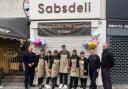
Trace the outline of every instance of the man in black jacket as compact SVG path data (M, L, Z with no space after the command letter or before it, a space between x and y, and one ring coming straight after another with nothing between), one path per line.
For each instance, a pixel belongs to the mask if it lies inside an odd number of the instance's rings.
M28 48L28 52L24 53L23 57L23 61L25 68L24 73L25 71L25 82L24 80L25 85L25 89L28 89L28 85L32 86L30 87L35 87L35 85L33 85L34 76L35 70L35 65L36 55L37 54L33 53L33 49L34 48L30 47Z
M108 50L108 45L109 44L105 43L103 45L102 60L101 62L101 66L102 70L101 68L102 74L102 80L104 89L112 89L112 85L110 77L110 70L114 65L114 58L112 52L110 52L109 48Z
M90 49L90 55L88 59L89 69L89 73L91 82L90 85L90 89L97 89L96 83L96 79L98 76L98 74L100 66L100 57L94 52L96 51L92 49L91 51Z

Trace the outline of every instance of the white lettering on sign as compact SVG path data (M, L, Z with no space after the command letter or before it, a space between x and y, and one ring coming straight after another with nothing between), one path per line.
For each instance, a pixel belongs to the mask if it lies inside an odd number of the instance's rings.
M111 28L128 28L128 25L122 24L109 24L108 27Z
M100 0L30 0L30 19L34 20L47 19L77 19L96 18L100 18Z
M9 30L4 28L0 28L0 32L3 33L9 34L8 33L11 31Z

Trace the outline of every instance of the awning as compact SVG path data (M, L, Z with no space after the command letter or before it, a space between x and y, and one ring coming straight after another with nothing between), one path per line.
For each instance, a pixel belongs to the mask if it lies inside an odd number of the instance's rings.
M26 18L1 18L0 21L0 37L5 38L3 39L9 38L10 39L14 39L18 40L22 38L23 39L27 39L28 35L27 23Z

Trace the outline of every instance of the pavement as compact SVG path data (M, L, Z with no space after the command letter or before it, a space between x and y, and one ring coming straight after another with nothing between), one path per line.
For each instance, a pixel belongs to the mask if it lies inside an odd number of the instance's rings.
M9 83L5 83L2 89L24 89L24 84L20 82L21 83L16 82L13 82ZM128 89L128 84L113 84L113 88L111 89ZM37 85L36 87L32 88L29 89L39 89ZM104 89L102 88L104 87L100 86L96 89ZM79 86L77 89L81 89ZM85 89L90 89L88 87ZM47 88L42 88L45 89ZM54 88L57 89L59 88ZM62 89L64 89L63 87Z

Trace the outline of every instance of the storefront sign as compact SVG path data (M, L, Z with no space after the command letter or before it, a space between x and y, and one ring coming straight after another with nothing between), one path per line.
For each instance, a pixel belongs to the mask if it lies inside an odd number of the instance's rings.
M91 22L86 22L82 23L39 23L38 26L38 35L43 36L80 36L91 35Z
M107 23L107 27L110 28L121 28L128 29L128 22L126 21L108 21Z
M89 18L100 18L100 0L52 0L54 1L48 0L30 0L30 19L32 20L37 19L35 20L44 19L81 19L86 18L84 19Z

